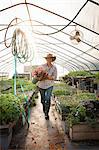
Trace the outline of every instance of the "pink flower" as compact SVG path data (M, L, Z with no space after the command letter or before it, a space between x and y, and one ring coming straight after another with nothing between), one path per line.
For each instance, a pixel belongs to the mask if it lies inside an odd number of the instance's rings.
M48 74L43 67L37 67L34 71L33 69L32 76L35 77L42 77L42 78L47 76Z

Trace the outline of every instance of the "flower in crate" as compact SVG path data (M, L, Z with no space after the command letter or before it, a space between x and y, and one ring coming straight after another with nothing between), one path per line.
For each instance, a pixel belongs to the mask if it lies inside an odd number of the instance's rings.
M36 84L39 80L42 80L47 78L48 74L44 68L42 67L37 67L37 68L33 70L32 75L33 78L32 83Z

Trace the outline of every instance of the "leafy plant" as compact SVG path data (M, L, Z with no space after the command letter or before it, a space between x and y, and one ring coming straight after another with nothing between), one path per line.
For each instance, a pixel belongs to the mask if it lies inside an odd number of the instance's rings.
M53 91L54 95L57 96L56 104L56 108L60 113L60 109L63 115L63 112L65 117L66 122L68 125L69 126L73 126L71 125L82 123L80 122L85 122L91 124L91 125L96 123L95 121L97 116L96 115L97 112L99 115L98 111L99 109L95 106L97 106L96 103L96 98L95 93L83 92L75 93L77 92L71 92L72 90L72 88L71 88L65 84L61 85L60 87L59 83L57 87L57 84ZM85 106L93 106L92 105L91 101L92 103L93 101L94 107L95 108L90 108L90 109Z
M69 126L71 126L75 124L79 124L81 122L85 122L86 114L86 108L83 106L78 106L80 107L72 108L71 107L71 111L67 117L66 120Z
M91 93L87 92L88 93L84 92L86 93L82 92L84 93L80 92L82 93L76 94L74 96L75 99L80 101L84 100L88 101L89 100L96 100L96 98L95 93Z
M19 99L12 94L1 94L0 97L0 124L3 125L11 123L9 122L17 121L19 117L21 112L22 112L22 109L21 104Z
M99 83L99 73L98 71L95 75L95 76Z
M17 92L21 92L22 91L21 88L21 83L25 93L25 91L30 91L35 90L36 86L37 85L32 84L32 81L25 80L24 78L24 80L20 79L17 79L16 82L16 86ZM13 79L9 79L9 80L0 81L0 86L1 84L0 88L1 86L0 91L3 95L4 94L10 93L14 93L14 83Z
M73 77L81 76L86 77L92 77L96 76L89 71L85 71L83 70L81 71L72 71L68 73L68 76Z
M59 83L54 85L53 93L55 96L59 96L62 95L60 96L65 95L72 95L73 91L73 89L65 83Z
M53 93L55 96L62 95L70 95L70 91L69 91L65 89L59 89L61 90L58 89L56 90L54 90Z

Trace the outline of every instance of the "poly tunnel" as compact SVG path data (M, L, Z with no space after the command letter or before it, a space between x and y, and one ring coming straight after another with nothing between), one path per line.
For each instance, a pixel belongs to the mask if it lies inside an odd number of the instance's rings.
M0 150L16 150L14 149L23 150L65 150L84 150L82 149L99 150L99 0L32 0L1 0L0 9ZM55 60L51 60L51 65L48 69L53 66L56 68L56 72L55 77L50 75L54 73L49 70L46 71L46 77L38 79L39 78L34 78L34 71L43 64L44 65L47 60L49 55L51 55L50 59L55 58ZM50 87L53 87L50 96L46 94ZM50 115L46 117L47 107ZM43 96L41 91L45 92ZM34 79L38 80L34 83ZM45 84L47 88L44 88ZM45 95L46 98L42 97Z

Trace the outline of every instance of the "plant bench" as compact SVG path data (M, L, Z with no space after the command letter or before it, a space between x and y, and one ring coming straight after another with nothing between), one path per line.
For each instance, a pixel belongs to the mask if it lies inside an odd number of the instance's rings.
M96 122L98 123L94 126L93 127L86 123L82 123L74 125L73 126L69 128L69 136L72 141L76 141L87 140L99 140L99 122Z

